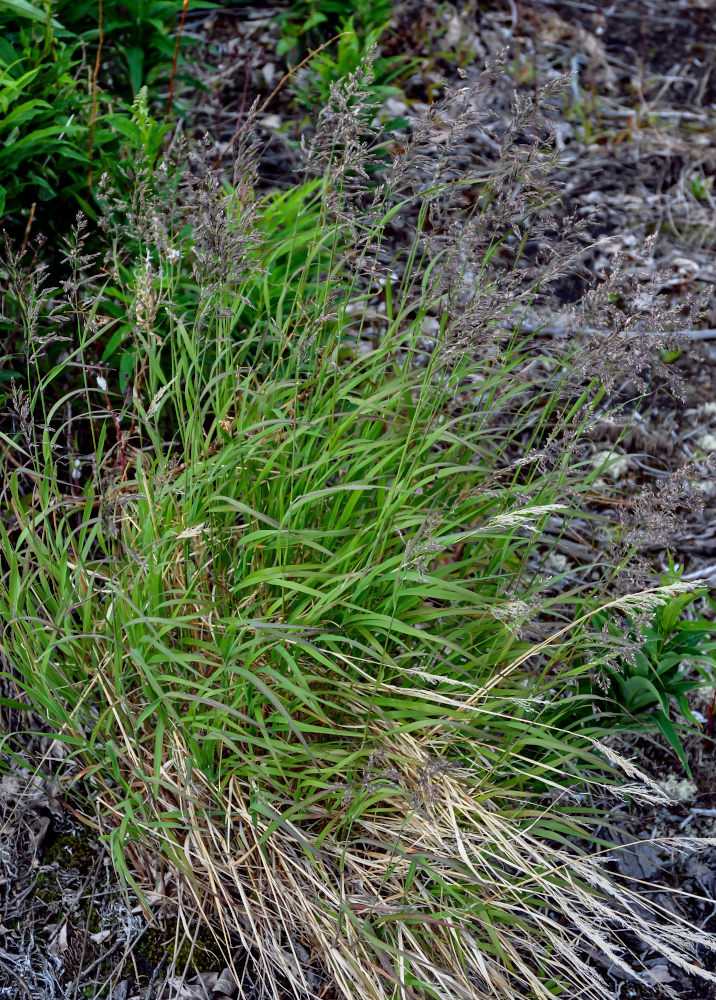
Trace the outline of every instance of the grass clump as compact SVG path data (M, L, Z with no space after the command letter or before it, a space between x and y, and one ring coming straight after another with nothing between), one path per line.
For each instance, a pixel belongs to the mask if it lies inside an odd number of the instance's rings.
M270 992L307 996L317 989L311 964L344 997L609 997L611 989L584 956L593 949L640 976L629 955L627 931L697 975L709 975L688 956L706 937L619 876L608 876L590 851L604 796L617 795L623 773L633 798L658 796L658 790L601 742L610 728L598 719L558 725L575 684L574 645L596 644L599 585L565 592L536 575L542 526L550 519L568 525L590 476L579 463L578 439L602 403L619 358L636 370L649 353L609 298L603 343L545 348L520 330L520 318L579 257L578 232L556 232L547 214L550 136L536 106L522 103L491 156L474 163L474 94L464 91L432 109L375 188L365 183L378 139L363 69L332 94L307 155L301 211L276 219L274 202L254 199L252 143L245 141L229 188L195 165L173 189L173 205L145 180L129 214L113 207L106 262L74 256L83 279L52 299L51 322L69 339L53 365L41 366L43 319L21 311L28 363L25 385L16 385L4 439L2 639L13 706L37 711L55 735L67 782L92 781L97 815L117 867L140 893L176 884L227 945L240 940ZM649 611L684 588L676 584L614 598L606 610L627 615ZM120 308L125 318L123 349L132 356L125 385L101 360ZM550 252L526 249L551 232Z

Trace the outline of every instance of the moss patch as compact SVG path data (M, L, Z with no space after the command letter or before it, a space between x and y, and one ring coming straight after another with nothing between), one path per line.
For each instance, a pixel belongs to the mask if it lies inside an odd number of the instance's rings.
M213 936L208 928L201 928L192 947L192 941L183 937L178 952L174 953L175 937L173 932L150 928L143 935L137 946L136 953L141 972L151 975L165 956L170 960L174 958L177 969L181 971L189 963L190 967L198 973L215 971L221 964L221 957Z
M64 870L75 869L80 875L88 875L96 862L96 850L87 834L81 832L77 834L65 834L52 838L44 853L43 862L48 865L56 863Z

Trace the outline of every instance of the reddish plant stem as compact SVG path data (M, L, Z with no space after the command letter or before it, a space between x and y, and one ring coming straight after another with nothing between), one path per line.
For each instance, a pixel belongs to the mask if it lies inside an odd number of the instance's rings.
M31 207L27 224L25 229L19 257L24 255L28 242L31 229L33 222L36 209L36 202L33 202Z
M92 162L94 135L94 129L97 111L98 95L98 80L104 36L103 13L103 0L98 0L98 45L92 79L92 110L89 128L88 157L89 162L87 182L88 188L91 184L92 178Z
M169 91L165 113L165 122L169 117L174 93L175 79L181 40L186 19L189 0L183 0L180 22L178 27L169 87Z
M123 476L126 468L126 458L124 438L122 434L119 419L112 405L108 391L105 390L104 394L107 407L114 424L119 454L120 468Z

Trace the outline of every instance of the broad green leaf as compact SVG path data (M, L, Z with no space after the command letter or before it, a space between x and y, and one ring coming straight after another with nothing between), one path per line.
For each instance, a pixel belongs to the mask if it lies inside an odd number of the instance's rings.
M27 0L0 0L0 14L6 11L14 15L25 19L43 23L48 23L47 13L43 10L37 8ZM56 19L50 18L49 22L53 28L61 28L62 26Z

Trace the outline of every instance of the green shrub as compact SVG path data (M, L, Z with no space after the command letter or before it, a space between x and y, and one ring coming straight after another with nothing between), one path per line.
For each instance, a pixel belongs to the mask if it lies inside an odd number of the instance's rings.
M340 0L292 0L287 9L279 15L282 27L282 40L279 51L300 58L311 48L339 32L349 23L361 44L366 45L368 37L383 31L393 16L393 0L358 0L349 7Z
M101 84L115 97L131 102L145 85L153 94L165 87L170 79L177 42L177 30L181 21L182 5L181 0L126 0L122 3L104 3L102 10L102 39ZM96 0L56 0L57 19L87 46L88 56L93 64L99 40L99 15ZM185 50L191 43L189 38L183 31L179 41L179 70L181 74ZM210 2L193 1L186 6L188 10L206 9L215 6Z
M28 201L50 201L68 193L81 197L89 168L87 118L91 105L83 64L76 45L55 41L53 26L28 20L14 31L7 30L15 13L0 4L0 161L0 215L14 214L21 208L29 208Z
M355 72L369 53L373 51L389 29L393 13L393 0L362 0L349 8L335 0L294 0L279 17L283 35L277 47L278 54L285 54L290 65L296 65L313 51L307 66L293 84L293 91L299 104L309 110L329 104L331 86ZM384 57L373 54L371 91L377 104L381 103L389 96L397 92L396 82L410 74L417 60L401 56ZM340 35L331 45L322 46L336 35Z
M96 215L95 186L100 176L108 171L115 185L121 181L117 168L130 163L139 150L129 100L135 104L143 86L149 87L144 100L154 106L159 86L165 86L171 77L176 43L177 16L182 8L170 0L104 5L102 47L99 53L98 4L60 2L47 5L42 11L25 0L0 0L0 216L13 231L22 233L32 210L40 232L67 232L79 207L92 218Z

